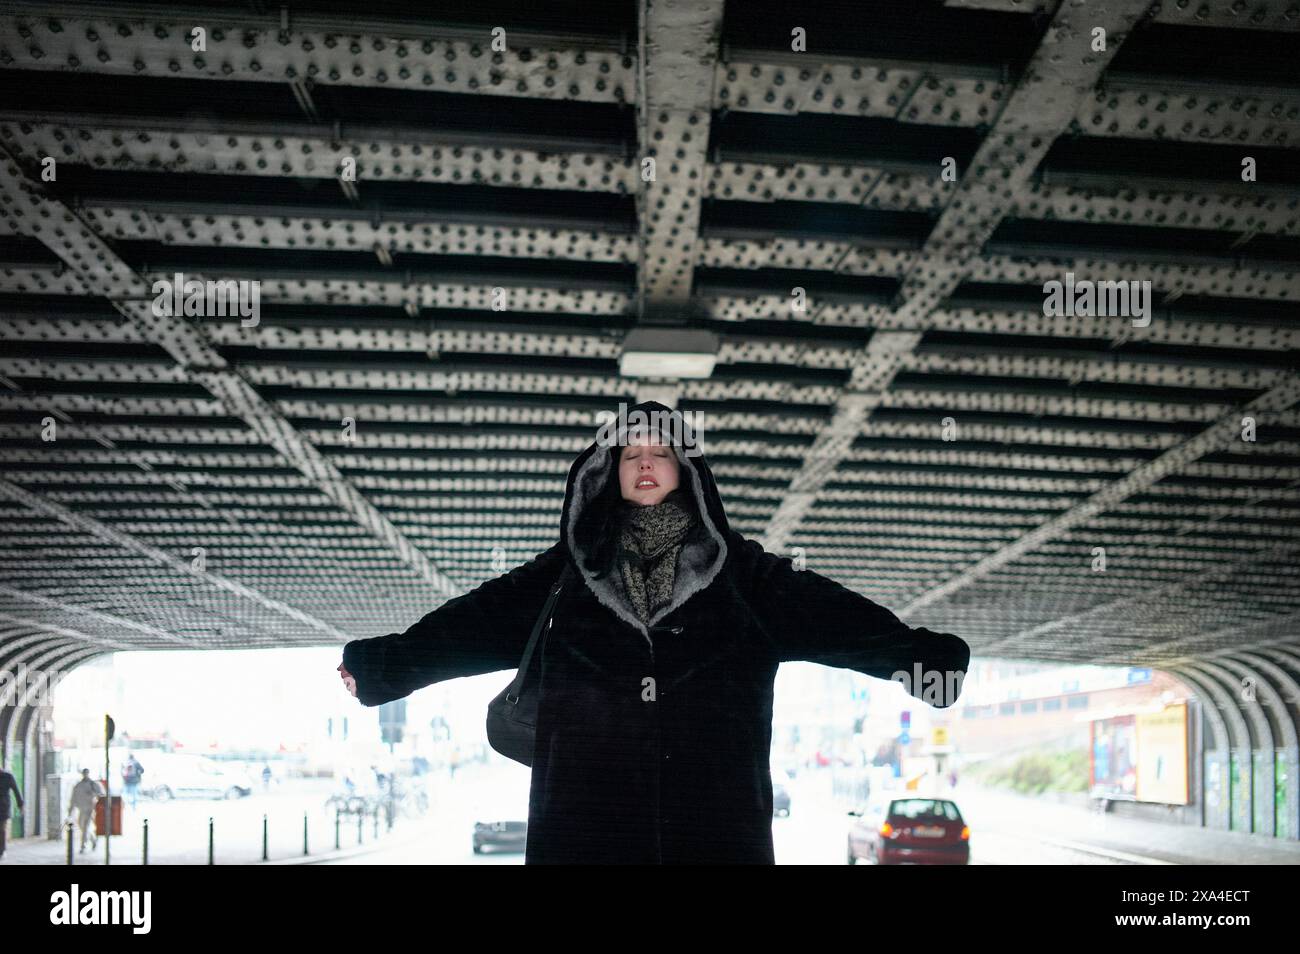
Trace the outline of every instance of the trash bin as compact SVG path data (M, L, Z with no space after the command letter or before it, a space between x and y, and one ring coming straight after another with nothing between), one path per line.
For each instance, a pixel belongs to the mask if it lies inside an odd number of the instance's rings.
M112 795L110 796L102 797L97 801L94 818L96 836L106 834L105 811L109 811L112 827L111 835L119 837L122 833L122 795Z

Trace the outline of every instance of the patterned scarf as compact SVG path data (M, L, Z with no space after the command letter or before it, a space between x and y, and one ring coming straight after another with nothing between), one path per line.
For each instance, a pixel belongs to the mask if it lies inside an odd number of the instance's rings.
M641 505L625 500L620 501L619 514L621 521L618 558L624 588L638 617L647 624L652 612L671 598L676 571L677 560L683 541L698 519L683 490L679 487L666 495L657 505Z

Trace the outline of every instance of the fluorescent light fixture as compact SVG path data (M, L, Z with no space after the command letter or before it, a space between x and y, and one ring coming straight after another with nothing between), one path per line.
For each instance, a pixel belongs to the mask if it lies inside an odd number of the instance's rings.
M685 378L706 378L711 375L715 365L719 342L718 336L712 332L696 329L665 327L639 327L631 330L624 340L620 360L620 373L626 377Z

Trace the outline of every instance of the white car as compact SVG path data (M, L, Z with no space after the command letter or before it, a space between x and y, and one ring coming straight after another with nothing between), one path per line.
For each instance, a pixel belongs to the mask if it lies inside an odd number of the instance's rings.
M141 788L158 800L165 801L174 798L219 798L233 799L249 796L254 788L253 780L240 768L224 766L218 761L198 755L167 754L153 757L147 762L141 759L145 771Z

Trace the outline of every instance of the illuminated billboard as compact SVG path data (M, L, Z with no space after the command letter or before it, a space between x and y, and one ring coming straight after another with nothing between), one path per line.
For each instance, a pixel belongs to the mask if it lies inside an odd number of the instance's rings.
M1184 703L1168 707L1158 712L1139 713L1136 718L1137 764L1137 800L1167 804L1188 805L1187 708Z
M1154 711L1096 720L1091 723L1090 792L1095 797L1104 796L1165 804L1188 804L1187 712L1185 703Z
M1107 796L1132 799L1136 797L1137 778L1135 717L1130 715L1091 721L1091 780L1090 791L1093 796Z

